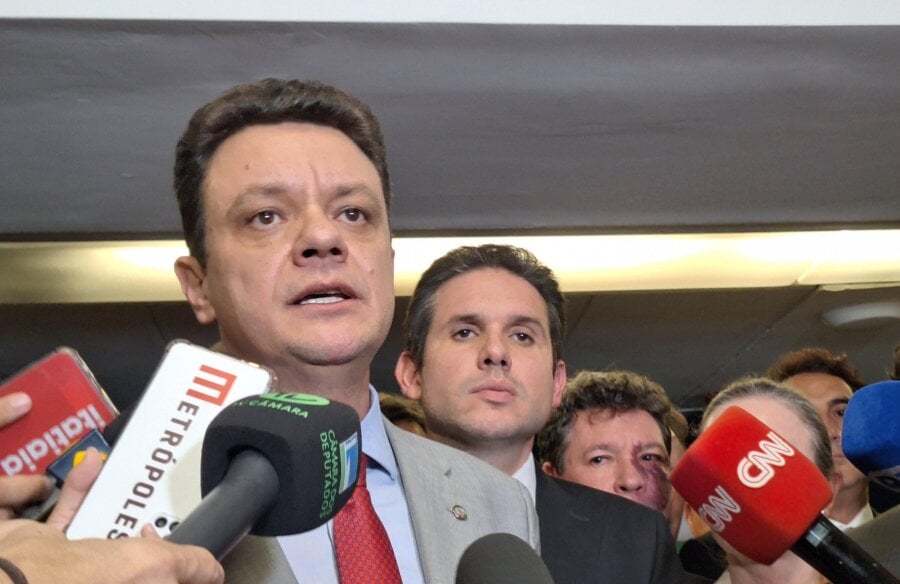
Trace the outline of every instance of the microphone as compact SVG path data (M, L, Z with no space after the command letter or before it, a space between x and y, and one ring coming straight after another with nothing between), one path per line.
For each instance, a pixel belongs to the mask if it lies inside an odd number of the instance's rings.
M98 432L117 419L118 412L81 357L75 350L67 347L59 347L0 383L0 396L21 392L28 394L32 403L30 411L22 417L0 428L0 475L13 476L21 474L47 474L56 479L57 486L63 482L77 454L92 446L107 455L110 449ZM58 500L59 487L55 486L49 497L20 511L20 516L27 519L45 520Z
M545 564L533 549L525 542L516 536L506 533L492 533L478 539L468 546L460 558L455 581L456 584L553 584L553 580Z
M770 564L790 549L835 584L866 582L870 584L897 583L897 579L822 515L821 510L830 502L832 495L828 482L819 469L797 449L759 420L741 408L732 405L692 444L672 472L670 478L673 486L710 526L719 535L739 552L760 563Z
M59 347L0 384L0 396L22 391L31 397L32 409L23 417L0 429L0 475L41 474L70 448L95 429L101 430L116 418L118 412L77 352L67 347Z
M201 464L201 481L202 501L167 537L170 542L203 546L220 560L248 533L265 536L275 536L299 533L315 528L331 519L349 499L355 487L359 467L361 447L359 418L351 407L318 396L295 393L269 393L241 399L224 408L212 421L203 440Z
M197 346L181 339L169 344L157 369L135 407L126 426L115 439L115 447L67 529L68 539L104 537L110 539L136 536L144 524L151 523L164 535L191 513L201 500L200 473L203 440L207 427L221 410L239 399L271 391L275 381L273 373L266 368Z
M844 416L841 441L844 454L851 463L873 481L893 491L900 491L900 381L883 381L866 386L855 392L848 403Z

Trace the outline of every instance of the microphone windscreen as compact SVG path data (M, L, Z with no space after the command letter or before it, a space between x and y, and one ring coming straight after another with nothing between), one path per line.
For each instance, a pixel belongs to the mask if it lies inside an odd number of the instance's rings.
M716 532L739 552L758 562L770 564L791 547L810 527L830 500L832 493L828 482L819 469L795 447L751 414L736 406L727 408L693 443L671 473L672 485L709 525Z
M278 475L279 489L275 504L254 526L250 533L268 536L295 534L310 530L326 522L349 500L356 482L361 450L359 417L351 407L318 396L294 393L268 393L238 400L221 411L208 428L203 442L201 466L201 489L204 497L221 482L232 459L241 451L251 449L259 452L269 460Z
M469 545L460 558L455 581L456 584L553 584L553 580L545 564L533 549L525 542L516 536L506 533L494 533L479 538Z
M893 490L900 491L900 381L885 381L866 386L855 392L848 403L844 416L842 432L842 445L843 453L852 464L875 481Z

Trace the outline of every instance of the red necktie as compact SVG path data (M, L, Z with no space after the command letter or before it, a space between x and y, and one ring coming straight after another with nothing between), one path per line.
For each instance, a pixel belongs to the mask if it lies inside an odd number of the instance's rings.
M401 578L391 544L386 531L375 511L366 484L366 469L367 457L362 455L360 461L360 469L357 483L352 497L335 517L333 523L333 533L339 580L340 584L401 584Z

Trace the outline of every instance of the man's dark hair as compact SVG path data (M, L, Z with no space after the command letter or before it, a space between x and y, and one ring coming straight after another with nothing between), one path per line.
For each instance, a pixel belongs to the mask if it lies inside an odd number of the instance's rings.
M835 355L827 349L819 347L811 347L790 352L781 356L768 370L766 377L777 382L782 382L791 377L805 373L821 373L830 375L844 380L853 392L865 385L865 384L857 369L849 361L846 354Z
M488 268L501 269L520 277L533 286L544 300L547 308L554 365L562 356L562 342L565 332L565 300L558 283L550 269L539 261L532 253L522 248L508 245L487 244L478 246L465 246L454 249L435 261L422 275L413 293L407 310L404 328L406 332L405 350L409 352L417 368L422 368L425 341L433 319L435 295L441 286L453 278L474 270Z
M184 234L190 253L205 266L206 256L202 191L209 162L223 141L246 127L256 125L272 125L284 122L312 123L337 129L353 141L374 165L380 177L386 205L390 211L390 187L385 148L379 123L369 108L356 98L336 88L317 81L269 79L234 87L195 112L177 144L174 169L174 187L181 214Z
M637 410L644 410L653 417L660 429L667 453L671 453L671 430L668 423L676 409L661 386L643 375L628 371L611 371L605 372L581 371L567 383L559 407L554 410L550 419L537 436L537 445L540 460L548 462L560 473L564 470L564 458L575 419L580 412L611 411L617 414Z

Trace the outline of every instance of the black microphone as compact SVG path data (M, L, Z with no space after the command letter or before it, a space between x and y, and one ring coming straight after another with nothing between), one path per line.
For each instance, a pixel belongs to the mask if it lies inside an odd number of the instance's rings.
M460 558L455 581L456 584L555 584L545 564L533 549L525 542L516 536L506 533L494 533L479 538L469 545Z
M356 483L361 451L360 425L356 412L348 406L318 396L294 393L268 393L241 399L224 408L212 421L204 437L201 460L201 490L204 498L196 509L174 529L167 539L173 543L201 545L220 560L248 533L265 536L276 536L300 533L317 527L331 519L350 498Z
M832 584L899 584L897 578L866 551L846 534L841 531L821 514L801 538L792 546L791 550L818 571L827 577Z

